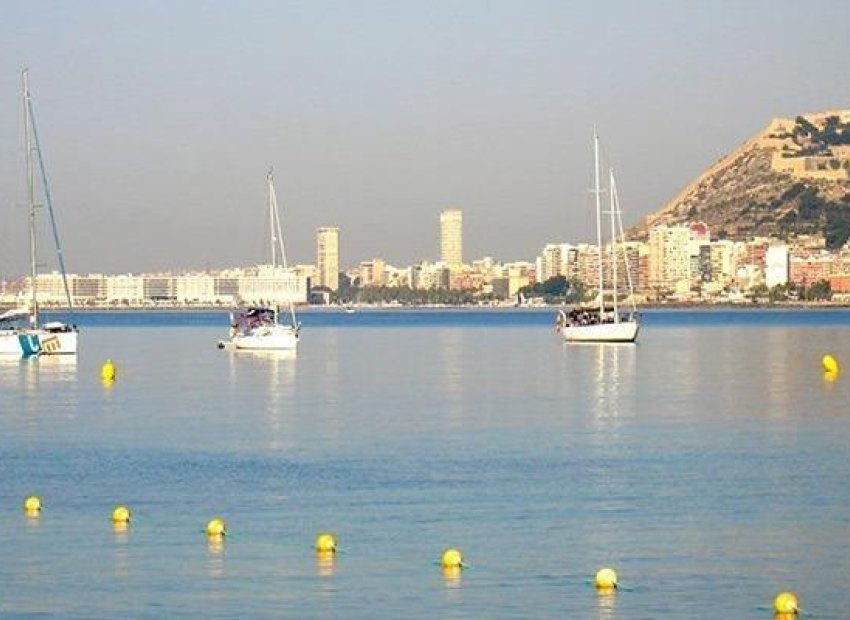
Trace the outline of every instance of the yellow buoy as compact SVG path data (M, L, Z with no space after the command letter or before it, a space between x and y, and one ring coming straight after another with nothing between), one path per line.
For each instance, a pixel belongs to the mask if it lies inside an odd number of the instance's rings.
M462 553L458 549L450 548L443 553L441 560L441 564L443 568L456 568L463 567L464 565Z
M103 365L101 369L101 376L102 380L107 381L114 381L116 377L116 372L115 367L111 359L107 359Z
M839 366L837 361L832 355L828 354L822 357L822 365L825 372L830 373L837 373L839 370Z
M798 602L796 595L790 592L781 592L775 598L774 603L775 611L780 614L795 614L799 611Z
M38 514L42 509L42 504L39 496L28 496L24 501L23 508L25 512L29 514L31 513Z
M616 571L610 568L604 568L599 570L596 574L594 583L596 587L601 590L607 590L616 589L618 586L618 577Z
M112 513L111 518L114 523L129 523L132 517L132 513L128 507L123 505L120 505L115 507Z
M209 521L206 528L206 532L209 537L216 537L216 538L225 536L227 532L226 524L223 518L215 517Z
M336 540L332 533L322 533L316 538L315 545L315 550L319 552L330 552L332 553L336 551Z

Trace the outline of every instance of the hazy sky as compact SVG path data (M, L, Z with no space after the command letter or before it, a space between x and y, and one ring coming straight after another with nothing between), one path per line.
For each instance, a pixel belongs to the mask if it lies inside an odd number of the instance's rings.
M116 272L248 264L262 261L265 248L265 169L275 167L290 262L314 262L316 227L339 225L344 266L379 256L396 266L438 256L439 210L450 206L464 209L464 258L489 255L501 260L532 259L546 242L590 240L595 233L588 194L592 179L591 131L597 124L607 158L615 167L627 225L662 206L700 171L776 117L850 105L850 29L846 1L600 1L534 0L182 2L153 1L52 2L0 0L0 275L26 270L20 71L26 65L70 272Z

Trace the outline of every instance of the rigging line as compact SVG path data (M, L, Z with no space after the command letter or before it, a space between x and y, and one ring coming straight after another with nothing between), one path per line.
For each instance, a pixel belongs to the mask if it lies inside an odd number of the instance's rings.
M38 160L43 189L50 219L53 238L67 301L69 314L69 321L72 325L75 321L72 300L68 283L64 257L55 216L49 184L37 130L35 115L29 91L26 91L26 100L35 148Z

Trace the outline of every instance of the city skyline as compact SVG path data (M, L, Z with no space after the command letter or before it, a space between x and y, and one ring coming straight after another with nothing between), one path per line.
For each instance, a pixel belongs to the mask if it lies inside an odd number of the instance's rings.
M468 256L531 257L550 239L590 239L593 224L585 207L592 174L591 127L598 126L608 162L617 166L627 226L660 207L714 160L775 117L846 106L850 78L834 64L850 50L840 19L823 19L844 7L838 2L715 5L617 2L578 8L542 0L530 3L484 2L389 5L382 3L253 3L239 7L191 2L152 11L148 7L96 2L75 6L36 2L7 6L0 27L0 109L9 111L0 116L0 274L24 273L26 256L20 116L20 70L26 65L70 271L125 271L247 264L262 257L264 223L254 210L263 203L265 169L275 165L290 259L300 263L312 261L315 228L330 221L345 231L346 254L354 264L381 250L389 262L405 264L439 252L432 237L417 234L432 223L434 211L459 203L475 224L464 237Z

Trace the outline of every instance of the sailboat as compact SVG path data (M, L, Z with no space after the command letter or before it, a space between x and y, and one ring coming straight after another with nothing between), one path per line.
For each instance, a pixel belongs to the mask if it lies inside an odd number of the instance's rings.
M299 340L300 324L297 320L291 295L287 299L286 322L281 321L281 310L277 303L269 307L249 307L232 312L230 316L231 324L230 340L223 340L218 343L219 348L260 351L295 351ZM281 222L274 185L273 170L269 170L267 177L268 192L267 197L271 244L272 273L277 273L277 267L288 268L286 259ZM281 264L277 263L280 256Z
M36 214L41 205L36 203L35 184L36 173L33 156L37 156L39 176L41 180L66 297L68 310L72 314L72 303L56 221L42 152L38 138L33 106L28 85L28 73L25 68L22 72L22 100L24 117L25 151L29 221L31 297L28 308L16 308L0 316L0 353L21 355L27 357L34 355L73 355L77 353L78 333L76 326L59 321L41 323L40 318L38 292Z
M612 343L621 342L630 343L636 341L640 326L639 317L634 304L633 285L624 247L622 252L631 307L630 311L624 312L619 302L618 248L624 240L621 216L613 171L609 171L610 226L611 230L610 251L611 279L610 303L606 305L602 235L602 217L599 144L598 136L594 130L594 156L595 198L598 258L598 306L572 308L567 311L560 309L556 321L556 326L567 342L583 342Z

